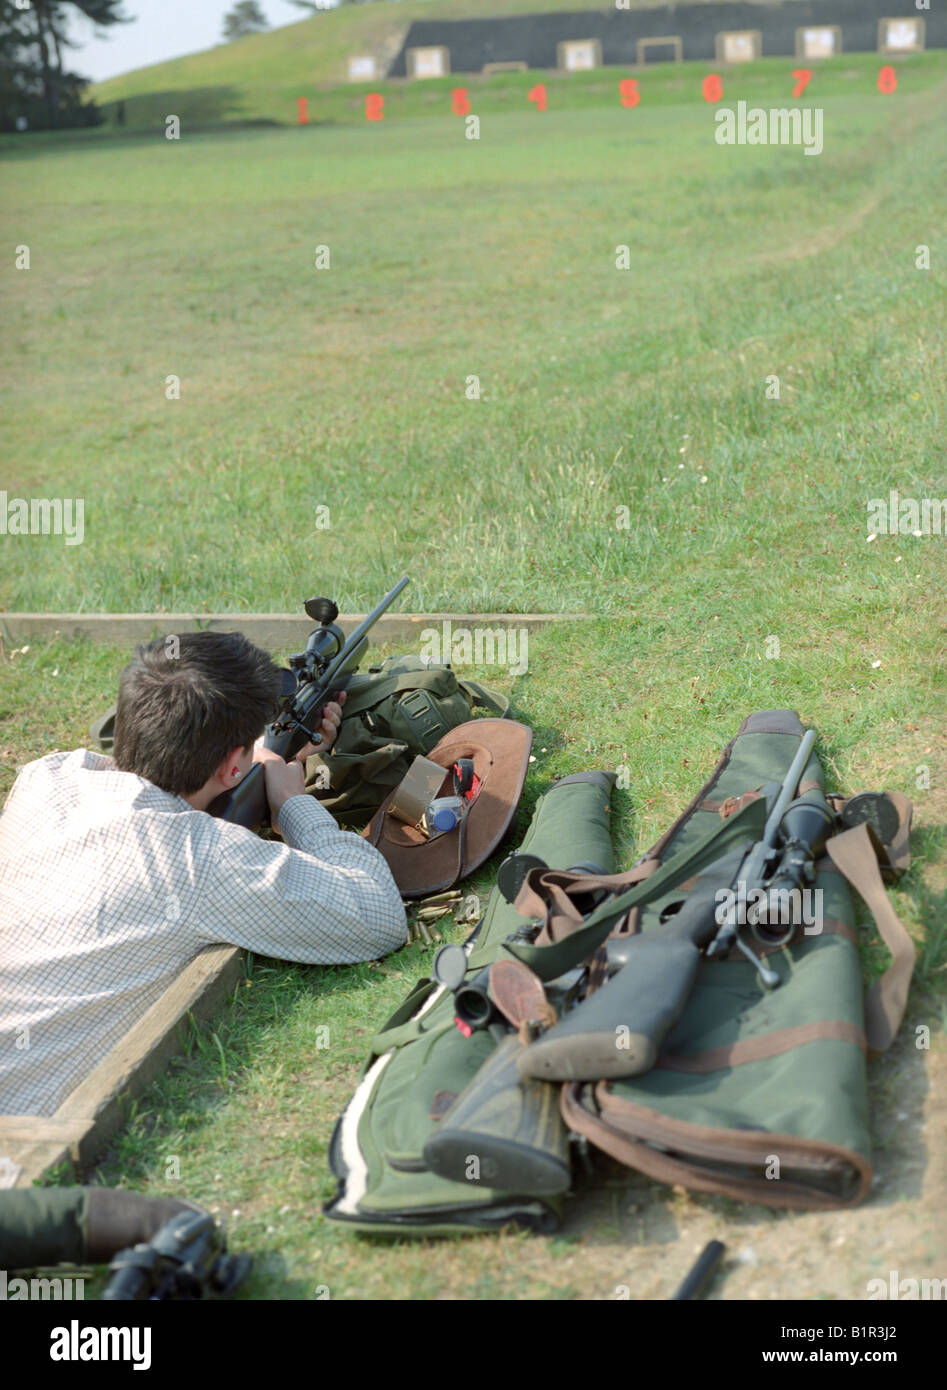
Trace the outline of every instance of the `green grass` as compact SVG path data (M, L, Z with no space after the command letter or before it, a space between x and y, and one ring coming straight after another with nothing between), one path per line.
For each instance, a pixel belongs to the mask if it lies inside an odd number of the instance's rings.
M409 572L408 609L590 611L596 618L532 637L527 675L477 674L512 691L515 710L537 733L518 829L551 778L587 766L628 767L630 790L615 797L615 849L626 866L689 800L746 713L789 706L815 727L833 788L900 788L916 801L915 866L893 897L920 950L906 1025L928 1022L942 1034L947 987L943 536L867 536L866 502L896 486L905 496L943 497L944 264L944 54L899 65L900 91L888 98L874 90L875 58L850 58L806 94L825 106L825 151L717 147L695 68L646 77L654 100L623 112L607 86L570 109L526 110L521 83L500 83L479 143L464 141L462 122L433 109L369 127L357 117L322 127L197 135L0 143L7 194L0 219L8 247L30 244L32 270L5 269L3 366L14 385L5 414L2 486L12 495L85 498L85 543L29 536L0 538L0 609L290 611L317 589L356 612ZM142 1098L96 1179L156 1192L184 1191L234 1217L234 1245L259 1252L250 1296L427 1297L606 1296L605 1257L627 1269L615 1193L587 1192L571 1206L564 1237L578 1236L576 1251L513 1235L376 1247L326 1227L318 1207L332 1189L325 1149L374 1030L430 965L430 947L413 946L380 964L321 970L256 959L234 1002ZM85 741L89 721L110 703L125 654L62 640L0 651L0 794L10 789L18 762ZM786 65L770 62L727 75L727 99L786 105ZM876 973L885 955L863 932L866 973ZM332 270L311 269L318 244L331 246ZM933 270L915 270L915 246L930 245ZM164 399L165 376L181 376L181 400ZM631 270L615 269L615 246L631 248ZM484 397L466 400L465 380L478 374ZM312 1048L318 1025L329 1026L331 1047ZM768 375L780 376L781 399L765 399Z
M686 565L698 609L721 572L753 587L768 623L782 611L786 569L806 554L803 588L865 596L866 575L884 607L924 593L937 547L912 543L896 569L896 537L865 548L866 501L895 485L912 497L938 493L944 346L942 143L937 138L947 54L928 67L906 68L898 94L876 93L867 63L851 95L825 98L825 153L715 145L711 108L697 98L675 106L507 112L485 120L480 142L466 141L457 118L392 120L389 125L211 135L13 151L1 224L10 245L30 244L32 269L6 272L4 364L18 385L4 440L4 482L11 494L85 498L84 544L10 536L4 547L0 608L105 610L294 608L317 573L350 611L409 569L412 609L629 609L651 604ZM914 269L918 243L930 244L934 270ZM330 246L331 270L312 268L318 245ZM765 399L768 375L780 375L781 400ZM165 380L180 377L181 400L166 400ZM630 247L631 269L615 269L618 245ZM771 85L784 100L782 68L769 67ZM479 376L482 399L468 400L464 384ZM318 528L317 506L330 507L330 528Z

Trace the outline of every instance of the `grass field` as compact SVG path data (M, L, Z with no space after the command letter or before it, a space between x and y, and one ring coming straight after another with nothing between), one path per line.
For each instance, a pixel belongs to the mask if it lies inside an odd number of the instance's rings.
M802 103L825 106L825 151L717 146L697 64L645 77L641 107L621 110L611 80L550 86L550 110L533 111L515 80L484 93L481 140L468 142L436 84L379 126L361 120L348 91L324 94L329 125L156 137L95 131L78 140L0 141L7 197L0 218L7 246L30 245L31 270L6 269L2 285L7 402L1 486L12 496L83 497L86 539L2 537L0 609L292 611L309 592L332 591L345 611L362 610L403 572L414 576L404 607L414 610L590 611L596 618L534 639L525 677L478 672L512 691L515 711L538 731L521 822L549 778L584 766L629 767L631 790L617 798L616 844L626 865L688 800L743 717L754 709L790 705L817 728L833 788L898 787L916 800L916 866L894 897L921 953L907 1021L931 1023L942 1084L947 1000L944 536L868 535L867 502L897 488L904 497L944 497L945 227L943 120L947 54L899 64L896 94L876 91L877 58L863 54L820 68ZM262 1251L249 1296L438 1297L607 1297L618 1282L634 1296L664 1296L690 1262L680 1251L736 1222L770 1258L765 1287L791 1297L858 1297L858 1272L826 1267L804 1288L779 1258L797 1231L857 1233L918 1226L918 1260L946 1258L930 1190L902 1162L892 1117L925 1062L907 1045L875 1069L873 1120L886 1187L861 1213L802 1217L671 1193L643 1180L580 1196L559 1239L509 1237L377 1247L326 1228L317 1209L331 1190L325 1147L374 1029L429 965L429 948L413 947L380 964L320 971L257 960L220 1023L138 1103L99 1180L170 1193L167 1158L177 1156L187 1194L233 1213L236 1247ZM60 641L2 653L0 793L9 790L17 762L84 741L88 721L109 702L125 654ZM725 104L789 105L789 62L768 61L726 74ZM735 1271L725 1297L746 1297L758 1273ZM865 938L865 971L876 973L886 956ZM325 1023L335 1043L314 1053L312 1025ZM916 269L917 246L930 246L931 270ZM320 245L330 247L331 269L312 267ZM167 376L180 377L180 400L165 399ZM649 1257L629 1270L629 1241Z
M56 149L6 142L4 236L31 249L31 270L6 272L4 361L17 389L3 444L9 493L85 498L85 543L45 545L40 567L30 537L8 537L0 589L2 608L138 610L186 606L261 610L293 607L314 569L331 573L345 610L364 605L396 569L414 572L413 608L638 610L689 569L751 578L764 624L785 600L784 572L772 552L831 554L840 576L808 565L802 583L853 585L861 600L898 606L937 548L923 542L895 569L893 540L866 550L866 501L897 484L906 496L935 495L941 456L939 385L943 380L943 156L935 125L943 108L944 54L904 67L898 92L885 98L874 89L875 59L859 58L834 79L851 93L825 97L825 151L718 146L694 69L685 102L624 110L614 102L540 113L526 106L484 118L481 141L467 141L458 117L392 120L386 124L90 142ZM727 101L787 100L785 65L774 62L727 76ZM917 244L930 244L933 271L915 269ZM329 246L331 269L314 269L316 246ZM780 400L766 399L766 377L780 376ZM616 246L628 246L630 269L616 270ZM688 605L706 606L699 585L687 585ZM166 399L167 378L180 378L180 400ZM330 507L329 529L316 528L317 507ZM481 399L467 399L470 376L480 380Z

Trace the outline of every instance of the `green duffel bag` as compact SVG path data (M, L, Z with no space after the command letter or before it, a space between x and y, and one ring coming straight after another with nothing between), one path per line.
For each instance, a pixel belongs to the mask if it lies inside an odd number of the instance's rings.
M454 995L431 978L422 979L373 1040L360 1085L336 1126L330 1149L330 1163L340 1187L325 1209L327 1218L366 1233L432 1235L498 1228L510 1222L545 1233L557 1228L563 1195L570 1182L569 1141L558 1117L559 1087L543 1086L549 1101L544 1117L544 1152L534 1152L529 1116L517 1111L517 1099L500 1108L502 1123L510 1126L510 1144L521 1146L523 1186L492 1189L490 1170L468 1171L460 1182L435 1174L424 1158L425 1145L481 1068L493 1062L504 1046L486 1027L466 1036L456 1026ZM557 868L594 863L609 873L613 859L608 820L608 800L616 778L611 773L587 772L560 779L540 799L520 849ZM495 888L479 925L466 945L468 980L502 957L505 939L522 926L522 918Z

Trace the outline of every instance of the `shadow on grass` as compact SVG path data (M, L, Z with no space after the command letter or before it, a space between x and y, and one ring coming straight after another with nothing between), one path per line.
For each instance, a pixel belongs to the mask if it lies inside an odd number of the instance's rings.
M259 129L293 129L294 123L259 117L240 117L242 90L234 85L186 89L174 89L137 95L98 105L105 122L99 125L57 130L34 131L0 136L0 151L7 156L27 157L42 150L92 145L99 147L121 145L131 140L152 139L157 135L164 136L168 116L177 116L188 134L228 133ZM314 127L334 122L309 121ZM124 122L120 124L120 112L124 107Z

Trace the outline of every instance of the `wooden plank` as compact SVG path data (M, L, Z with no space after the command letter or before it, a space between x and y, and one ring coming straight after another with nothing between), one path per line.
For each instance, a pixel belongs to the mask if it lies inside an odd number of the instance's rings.
M9 612L0 614L0 628L6 641L20 644L32 638L72 637L83 636L98 642L124 647L165 635L205 629L219 631L238 630L265 650L302 649L314 623L303 614L204 614L160 613L90 614ZM463 614L383 614L371 631L372 644L403 643L420 645L425 628L442 633L447 622L454 628L537 631L560 622L582 622L590 616L585 614L521 614L499 613ZM365 615L342 614L337 621L349 632Z
M22 1168L13 1185L27 1188L48 1169L65 1161L73 1162L78 1176L94 1162L124 1121L124 1101L145 1089L178 1050L176 1030L190 1013L197 1021L211 1017L238 982L241 972L241 951L234 947L220 945L206 948L181 973L177 979L59 1107L53 1117L0 1117L0 1157Z
M74 1141L79 1137L84 1121L73 1118L61 1119L37 1116L9 1115L0 1115L0 1145L10 1142L26 1143L39 1142L58 1142L69 1143Z
M44 1143L0 1144L0 1188L31 1187L34 1179L65 1162L70 1162L70 1150L60 1142L54 1141Z
M205 629L219 631L240 630L253 642L272 649L303 646L314 624L303 614L52 614L11 612L0 614L0 623L8 641L21 642L31 637L82 636L105 643L122 646L168 634ZM372 630L372 641L379 645L391 642L419 643L426 628L442 633L445 622L456 628L536 631L560 621L582 621L589 615L577 614L384 614ZM338 621L344 628L352 629L364 615L340 615Z
M56 1112L56 1119L90 1116L92 1122L79 1142L76 1158L80 1171L92 1163L123 1123L123 1098L140 1094L178 1051L176 1030L190 1012L198 1021L211 1017L236 985L241 973L241 952L236 948L221 945L205 949L84 1081L70 1095Z

